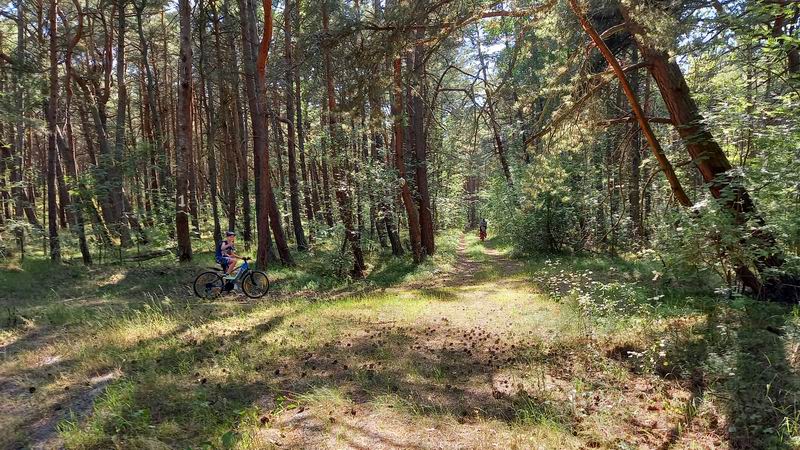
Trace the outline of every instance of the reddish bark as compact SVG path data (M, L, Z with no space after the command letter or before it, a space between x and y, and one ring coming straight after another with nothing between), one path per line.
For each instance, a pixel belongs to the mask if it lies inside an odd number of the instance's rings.
M403 104L402 75L401 71L402 65L401 57L393 61L394 99L391 110L393 116L394 148L395 163L400 185L400 195L407 214L409 233L414 262L421 262L423 258L421 242L421 232L418 212L412 196L411 191L406 179L404 152Z
M739 225L750 229L751 244L762 254L754 258L754 267L743 261L737 261L737 275L742 282L755 296L779 301L794 302L800 298L799 282L784 275L770 275L771 272L781 272L784 261L775 239L764 227L765 223L741 179L737 176L725 154L708 129L697 105L691 95L686 81L678 64L664 51L650 46L640 36L635 35L636 44L646 61L648 70L656 83L675 127L684 142L691 157L714 197L722 199L725 206L732 214L735 222ZM637 34L644 35L645 31L631 20L627 10L623 7L621 11L627 23L636 30Z
M671 187L676 199L684 206L691 206L692 204L682 187L679 180L651 128L649 122L645 116L633 90L626 78L623 70L616 58L581 10L576 0L570 0L570 4L582 27L590 37L616 75L638 122L655 156Z

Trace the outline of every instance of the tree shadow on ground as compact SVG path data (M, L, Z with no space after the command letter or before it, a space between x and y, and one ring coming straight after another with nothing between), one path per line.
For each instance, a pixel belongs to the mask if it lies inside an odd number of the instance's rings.
M227 430L235 429L242 420L242 410L274 407L276 398L283 396L296 398L323 388L331 388L341 392L354 404L372 403L384 398L394 398L408 413L440 418L448 417L463 423L496 420L511 424L523 421L528 417L550 421L569 431L575 421L572 410L549 393L531 390L531 386L513 385L501 372L522 363L514 354L534 352L538 348L497 344L495 335L474 334L465 339L462 333L444 326L434 330L385 324L374 328L372 333L307 347L284 358L262 357L242 362L242 367L228 369L224 363L267 339L274 330L299 311L280 315L238 332L197 341L173 338L148 342L137 352L141 356L123 366L125 378L111 386L111 390L130 389L128 402L119 402L111 412L102 400L86 426L103 428L110 436L121 422L130 428L120 431L127 436L152 434L165 423L174 423L180 430L173 443L213 443ZM105 441L94 444L102 447ZM375 432L365 429L364 434Z
M793 327L789 320L791 312L784 306L747 300L743 307L734 309L726 305L706 305L704 323L689 332L685 327L672 344L668 354L676 361L668 368L660 368L657 372L665 378L676 378L691 391L692 395L686 402L683 419L670 431L669 440L660 448L667 449L679 442L684 431L688 430L698 418L701 409L709 399L719 400L728 420L723 424L713 417L712 426L716 426L719 434L726 436L732 448L743 449L796 449L796 442L790 441L798 433L800 380L788 360L786 352L787 342L786 335Z
M510 424L523 422L526 417L535 417L555 423L566 430L570 430L576 419L570 406L554 393L536 389L531 385L512 381L505 371L529 365L532 361L519 359L518 354L536 354L540 350L536 343L525 345L502 342L498 335L465 331L448 327L399 327L389 324L372 328L372 332L309 351L305 357L280 364L280 374L270 382L273 392L300 397L307 393L326 388L335 389L355 404L380 403L381 399L391 398L406 412L440 419L448 417L461 423L495 420Z
M729 438L733 448L752 449L760 448L783 449L796 448L797 442L791 443L787 434L798 432L800 415L798 390L800 383L787 358L785 334L788 324L788 310L776 305L761 305L747 308L737 333L734 374L726 383L726 389L731 398L728 405L729 425Z
M143 406L153 402L154 395L160 407L152 410L159 418L169 419L162 411L171 409L169 399L184 398L179 396L186 386L205 384L198 376L179 384L157 382L158 378L180 374L185 375L196 365L201 365L209 358L230 351L232 344L254 341L282 324L286 316L282 313L252 327L242 329L237 332L211 336L201 341L187 336L188 324L183 324L165 333L159 334L123 346L102 342L91 350L103 363L94 367L91 373L85 374L85 381L60 387L65 382L60 374L79 374L78 367L83 361L80 354L73 358L54 358L52 363L4 371L4 381L0 383L0 396L22 402L23 408L12 412L25 419L25 425L17 436L5 436L9 439L23 439L25 445L36 447L55 445L59 422L70 419L76 423L82 422L92 410L95 400L107 397L106 388L116 389L119 384L130 384L132 380L136 380L130 394L131 400L122 405L125 409L101 420L100 427L119 428L119 422L127 422L139 411L152 412ZM256 395L254 389L238 386L226 394L221 385L217 385L215 395L225 399L245 398L249 399ZM202 305L208 311L215 311L192 325L198 328L233 316L237 313L216 311L214 305ZM34 401L42 390L54 393L41 401ZM24 342L23 347L40 346L35 342ZM156 388L148 387L149 382Z

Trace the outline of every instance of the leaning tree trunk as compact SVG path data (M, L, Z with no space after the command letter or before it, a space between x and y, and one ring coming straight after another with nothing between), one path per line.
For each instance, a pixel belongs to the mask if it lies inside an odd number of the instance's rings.
M177 145L176 154L176 232L178 244L178 257L180 261L190 261L192 257L192 252L190 236L189 205L188 199L189 191L188 167L191 156L192 136L191 126L192 122L191 112L192 84L191 76L192 72L192 59L190 9L189 0L179 0L180 32L179 83L178 107L176 113L178 123L176 141Z
M633 37L645 60L649 72L657 84L672 121L685 144L690 155L714 197L722 200L723 205L730 211L737 225L744 226L751 222L756 226L749 226L752 243L759 251L752 268L745 261L738 261L736 272L743 284L757 297L781 301L793 302L800 298L797 280L788 280L784 275L770 275L769 272L780 272L784 262L782 254L773 235L765 229L765 224L743 182L735 173L727 157L708 129L697 105L691 95L687 83L679 66L666 51L651 46L643 37L646 33L643 28L633 22L626 8L622 6L621 11L626 21L638 33Z
M572 8L579 20L581 25L594 44L601 53L619 80L620 85L626 96L636 119L647 139L659 165L665 174L675 196L680 203L685 206L691 206L692 202L685 193L675 172L659 143L638 101L634 92L626 78L623 70L616 58L581 10L576 0L569 0Z

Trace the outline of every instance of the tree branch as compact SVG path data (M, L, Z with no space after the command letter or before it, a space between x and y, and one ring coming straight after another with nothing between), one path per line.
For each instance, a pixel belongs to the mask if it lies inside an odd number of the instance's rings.
M626 117L616 118L604 120L593 122L597 125L608 125L619 124L632 123L637 121L637 118L633 116ZM671 118L665 117L648 117L644 118L650 123L669 124L673 124Z

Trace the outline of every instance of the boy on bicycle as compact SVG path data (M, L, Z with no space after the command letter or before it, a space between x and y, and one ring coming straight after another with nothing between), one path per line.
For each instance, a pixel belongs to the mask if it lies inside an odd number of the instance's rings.
M225 234L225 239L219 243L216 247L215 257L217 262L223 267L226 277L230 276L236 267L235 260L243 258L235 253L235 242L236 234L232 231L227 231Z

